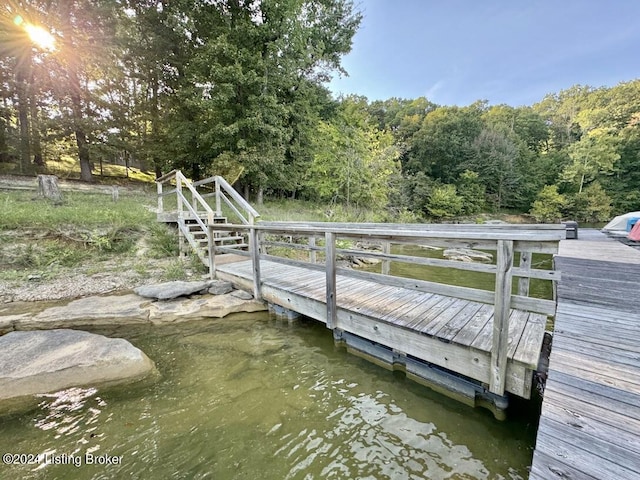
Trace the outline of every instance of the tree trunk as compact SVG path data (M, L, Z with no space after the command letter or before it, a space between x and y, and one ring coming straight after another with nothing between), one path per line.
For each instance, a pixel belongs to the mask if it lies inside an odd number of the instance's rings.
M44 162L41 143L37 101L34 89L35 89L33 79L32 81L29 98L31 123L31 136L33 159L33 164L40 166L44 166Z
M258 205L263 205L264 193L264 189L261 185L258 189L257 194L257 200L256 200Z
M78 75L79 54L75 53L77 49L73 39L73 28L69 20L70 16L69 8L74 2L62 2L62 6L61 17L65 20L62 26L62 32L65 38L65 47L68 49L67 54L67 70L73 119L74 132L78 149L78 154L80 165L80 180L91 183L92 179L90 157L86 132L82 125L84 117L82 105L82 96L83 92Z
M38 195L44 198L52 200L56 204L62 203L62 195L59 189L57 181L59 179L53 175L37 175L38 185Z
M28 104L27 87L27 77L24 72L25 66L19 63L16 70L16 90L18 101L18 115L20 134L20 172L25 173L29 167L30 161L30 151L31 141L30 137L28 113L29 108Z

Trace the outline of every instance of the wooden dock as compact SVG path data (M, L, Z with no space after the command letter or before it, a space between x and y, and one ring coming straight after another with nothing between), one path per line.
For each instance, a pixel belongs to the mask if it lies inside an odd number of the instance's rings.
M640 308L638 303L640 288L640 252L591 231L587 241L566 240L562 242L555 263L563 273L558 289L558 303L548 375L530 480L569 479L599 480L604 479L640 479Z
M531 264L532 253L554 253L565 231L559 226L537 226L420 225L334 224L328 223L296 224L262 222L257 225L211 225L212 230L227 228L247 231L251 251L241 252L231 248L217 247L211 249L211 262L218 278L228 280L270 303L325 323L339 342L345 343L350 350L389 368L404 370L408 376L442 391L448 390L471 405L488 405L500 417L507 404L506 392L525 398L530 398L533 375L538 366L547 317L555 313L555 301L529 297L529 279L534 278L554 282L560 277L558 272L533 268ZM493 275L495 286L493 291L389 275L389 262L404 262L433 267L469 270ZM420 244L474 248L496 251L496 263L484 264L393 254L390 244ZM365 272L337 266L338 255L372 257L381 262L381 273ZM246 255L248 261L220 266L214 257L222 252ZM306 261L272 255L269 251L288 249L310 256ZM379 249L355 249L354 244L380 242ZM338 248L338 239L351 241L349 248ZM513 265L516 252L521 263Z

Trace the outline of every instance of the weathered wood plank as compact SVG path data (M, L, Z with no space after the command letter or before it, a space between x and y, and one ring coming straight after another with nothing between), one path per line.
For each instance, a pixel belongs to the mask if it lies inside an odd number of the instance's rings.
M466 325L464 329L457 333L453 340L454 341L461 344L470 346L476 343L476 339L485 328L488 330L492 329L492 326L489 326L493 315L493 305L483 305L477 313Z
M546 316L532 313L528 313L528 318L519 343L517 349L513 355L514 359L536 369L539 361L546 325Z
M549 401L554 402L561 406L601 420L617 428L625 429L631 432L640 431L640 395L630 392L610 387L606 385L583 379L554 370L550 372L549 380L545 389L545 402Z
M468 302L461 311L460 311L435 334L440 338L447 341L452 341L456 336L471 320L479 311L484 306L481 304Z
M337 317L336 276L336 234L331 232L325 232L325 244L326 252L325 256L326 270L326 284L327 328L335 328Z
M573 431L569 431L560 424L544 415L540 420L538 440L548 438L550 443L555 443L556 447L563 444L571 447L570 455L566 458L567 462L575 461L585 473L595 475L603 475L599 478L637 479L640 474L640 463L638 457L630 454L624 449L603 439Z
M614 427L604 422L599 419L583 415L579 412L560 406L553 402L546 402L543 407L543 415L556 423L563 425L563 429L571 433L566 437L570 438L574 434L582 435L583 434L596 438L604 439L616 446L633 453L640 459L640 437L625 430Z

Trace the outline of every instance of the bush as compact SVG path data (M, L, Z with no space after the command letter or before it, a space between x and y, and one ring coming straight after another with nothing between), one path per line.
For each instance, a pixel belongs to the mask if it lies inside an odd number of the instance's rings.
M437 218L449 218L457 216L462 212L463 204L463 199L457 195L456 186L447 184L435 187L430 194L427 209L430 215Z
M530 213L537 222L548 223L552 223L559 222L562 218L563 214L563 210L567 204L567 201L564 195L560 194L556 185L547 185L539 192L531 210Z
M603 222L610 219L612 210L611 199L599 183L595 182L587 187L582 192L569 196L566 211L568 216L578 221L589 222Z

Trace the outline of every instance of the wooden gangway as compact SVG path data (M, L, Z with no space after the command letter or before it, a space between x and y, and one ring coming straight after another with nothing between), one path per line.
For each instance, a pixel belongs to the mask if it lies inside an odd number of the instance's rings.
M325 323L348 348L391 368L401 368L412 378L424 381L438 389L452 391L472 404L490 403L501 412L506 406L506 391L524 398L530 398L533 373L538 365L547 317L555 314L556 301L529 296L531 278L554 283L561 277L558 271L532 267L532 254L553 254L565 232L562 225L431 225L262 222L256 225L208 225L211 230L229 228L246 232L249 238L249 251L239 251L233 247L215 246L210 250L210 262L216 275L252 292L256 297ZM391 262L402 262L431 267L479 272L492 276L492 290L393 276ZM495 252L495 262L490 264L470 263L394 253L392 247L402 245L472 248ZM371 258L381 262L380 273L366 272L340 266L337 259L351 256ZM216 256L225 253L243 254L248 261L216 266ZM297 259L281 255L283 251L299 253Z
M554 263L563 273L558 288L558 310L556 315L548 375L530 478L534 480L571 479L599 480L604 479L640 479L640 309L638 303L640 288L640 252L592 231L587 241L563 241Z

